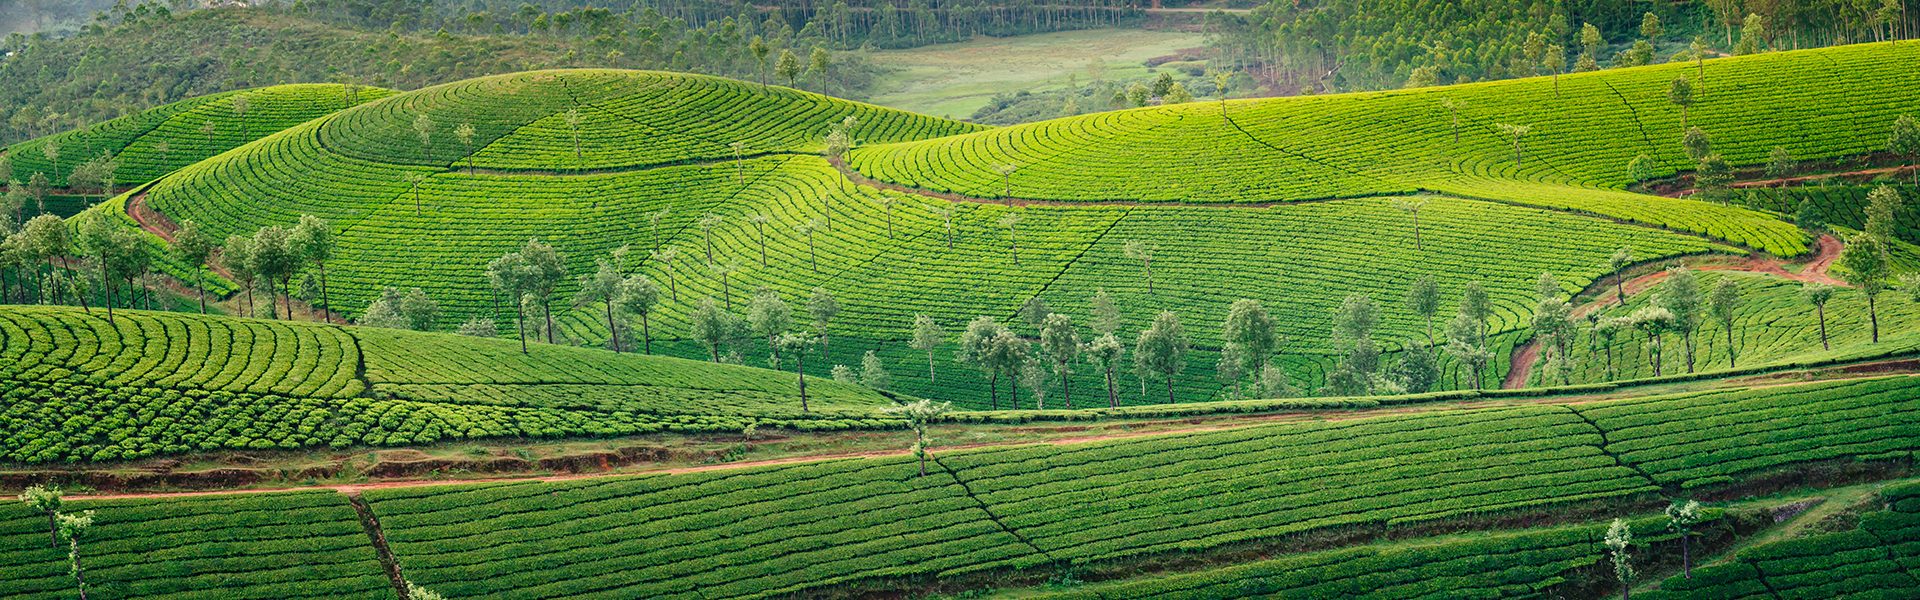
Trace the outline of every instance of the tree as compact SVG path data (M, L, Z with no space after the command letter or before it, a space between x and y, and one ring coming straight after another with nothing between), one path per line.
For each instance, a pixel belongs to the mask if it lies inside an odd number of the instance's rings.
M953 222L954 210L952 206L943 204L935 206L930 209L934 214L942 218L944 225L946 243L947 249L952 249L954 242L954 233Z
M653 280L644 275L633 275L624 279L616 296L619 310L640 316L643 327L643 351L651 355L650 316L659 299L659 289Z
M1031 360L1031 344L1008 329L1000 328L988 346L986 362L997 377L1006 376L1010 384L1010 407L1017 409L1019 382L1022 371Z
M1531 75L1537 75L1540 63L1544 63L1548 41L1547 36L1536 31L1528 33L1522 45L1522 57L1526 66L1534 71Z
M1072 410L1071 395L1069 384L1070 364L1078 356L1082 341L1070 318L1066 314L1052 313L1046 316L1040 330L1040 346L1044 353L1055 362L1056 370L1062 384L1063 400L1067 409Z
M1451 132L1453 137L1453 144L1457 146L1459 142L1460 134L1460 113L1467 105L1467 101L1443 97L1440 101L1443 108L1449 112Z
M758 80L764 90L766 86L766 80L765 76L767 57L771 53L771 48L761 36L756 35L748 42L748 51L753 56L755 63L755 68Z
M935 320L926 314L916 314L912 329L911 347L927 353L929 372L929 383L936 382L936 377L933 351L945 341L944 332Z
M1457 361L1468 366L1474 380L1473 386L1476 390L1482 388L1485 380L1484 371L1492 356L1479 326L1464 303L1461 309L1449 323L1446 330L1447 340L1446 352Z
M604 304L607 324L609 328L610 344L617 353L621 347L619 340L619 328L616 324L615 312L624 279L613 262L607 259L599 259L595 273L581 277L575 299L580 304L599 302Z
M581 137L581 130L580 126L583 120L583 115L577 107L573 107L561 115L569 128L573 150L577 161L582 158Z
M1697 278L1691 270L1680 265L1667 268L1667 280L1657 299L1657 304L1672 315L1672 329L1683 336L1684 353L1688 373L1695 372L1695 346L1693 336L1700 326L1702 309L1705 302Z
M1627 317L1632 327L1647 336L1650 360L1654 378L1662 376L1663 335L1674 328L1675 317L1668 309L1658 306L1644 306Z
M1431 64L1413 68L1403 87L1407 89L1414 89L1434 86L1439 84L1439 69Z
M1091 312L1092 319L1091 324L1093 331L1100 334L1110 334L1116 332L1121 323L1122 316L1111 295L1099 288L1090 300Z
M247 292L247 315L251 316L255 313L253 297L254 283L258 276L251 266L252 238L238 234L227 237L219 255L222 265L233 279Z
M1889 136L1888 148L1893 154L1906 156L1907 167L1912 173L1914 183L1920 186L1920 169L1916 169L1916 158L1920 156L1920 126L1911 115L1902 115L1896 119Z
M874 350L868 350L863 354L860 378L860 384L871 389L883 391L891 388L891 377L882 361Z
M1414 281L1407 294L1407 300L1410 310L1417 316L1421 317L1425 323L1427 341L1430 346L1436 343L1433 332L1433 318L1438 312L1440 305L1440 295L1436 280L1430 275L1424 275Z
M807 240L809 250L810 268L813 272L818 273L817 253L814 242L814 234L821 226L821 222L818 218L809 221L795 225L794 228L796 232L805 236Z
M1279 344L1279 338L1275 330L1275 322L1259 300L1241 299L1232 303L1222 326L1222 355L1219 367L1224 377L1230 384L1247 375L1258 375L1265 366Z
M1007 229L1009 236L1009 249L1013 264L1018 266L1019 262L1017 226L1022 219L1021 213L1008 213L999 220L999 224Z
M1475 326L1479 338L1484 341L1488 335L1488 326L1493 310L1488 292L1480 282L1474 281L1468 283L1464 289L1461 304L1459 310L1471 320Z
M916 437L911 451L919 460L920 476L926 476L926 460L929 453L930 442L927 433L930 424L938 420L951 410L951 402L934 403L932 400L922 399L912 403L887 407L882 410L883 414L898 415L905 419Z
M1083 351L1084 355L1104 374L1109 400L1109 408L1118 408L1115 372L1124 354L1124 346L1112 332L1106 332L1087 344Z
M1737 311L1742 302L1737 284L1730 278L1722 278L1716 284L1708 298L1707 309L1710 317L1721 324L1727 336L1727 349L1729 356L1729 367L1734 369L1737 365L1734 331L1734 322Z
M1136 82L1126 87L1122 96L1132 107L1145 107L1150 100L1152 96L1150 88L1142 83Z
M788 332L792 327L791 309L783 299L771 288L763 287L756 291L748 306L747 321L749 328L755 335L763 337L768 341L769 347L777 350L777 336Z
M799 393L802 404L803 412L810 412L804 369L805 356L815 343L814 336L803 333L789 333L782 334L776 338L774 344L778 352L793 357L798 381ZM714 306L711 299L707 299L702 306L702 312L711 307L714 312L720 310ZM714 360L718 363L717 342L711 342L710 347L714 348Z
M1835 289L1831 286L1823 284L1810 282L1803 285L1801 292L1804 299L1816 308L1822 345L1824 350L1830 350L1824 308L1833 296Z
M1147 290L1150 294L1154 292L1152 273L1152 265L1155 247L1139 240L1127 240L1124 245L1124 254L1131 259L1140 261L1143 266L1143 276L1147 284Z
M290 235L290 242L302 261L314 263L318 271L322 299L323 315L331 322L331 308L326 271L326 262L332 258L337 248L338 243L327 221L311 215L302 215L298 223Z
M807 304L807 309L814 326L818 331L823 352L830 350L828 336L829 328L833 320L841 310L833 294L823 287L815 287L812 291Z
M1530 126L1501 123L1495 125L1504 135L1511 138L1516 162L1516 166L1522 165L1522 144L1524 136L1530 132Z
M1047 318L1053 312L1041 296L1029 296L1016 311L1016 316L1031 326L1035 328L1036 334Z
M269 225L258 230L252 238L250 261L252 271L267 282L270 301L275 299L277 294L285 294L287 301L287 318L291 321L291 293L287 285L293 274L298 270L299 258L290 244L290 231L277 225ZM281 285L275 286L277 280Z
M765 225L771 221L771 217L762 213L756 213L748 216L748 220L755 226L758 235L763 269L768 265L767 238L765 230Z
M565 280L567 273L563 256L552 247L533 238L521 249L520 254L525 259L525 287L522 291L542 307L546 324L546 337L549 344L554 343L551 304L552 297L560 282Z
M207 313L205 292L201 270L209 261L213 250L212 242L193 220L182 221L180 229L176 231L171 248L177 260L187 265L194 275L194 283L198 298L201 314Z
M87 588L80 553L80 540L93 525L95 511L87 510L77 514L60 513L55 516L59 537L68 542L68 550L69 572L75 581L79 599L87 600Z
M1377 322L1374 305L1369 297L1364 294L1355 293L1347 296L1333 318L1332 343L1339 363L1327 376L1327 387L1340 395L1365 395L1372 390L1378 367L1379 353L1371 338L1371 332Z
M1643 38L1650 40L1656 40L1663 34L1664 30L1660 19L1654 12L1646 12L1643 15L1639 30Z
M60 166L61 148L58 140L50 140L42 146L42 154L49 162L53 175L53 179L60 179Z
M1226 100L1229 96L1232 80L1232 72L1220 69L1209 69L1206 74L1213 83L1215 88L1215 93L1218 99L1222 117L1226 119Z
M1169 89L1167 94L1162 97L1162 104L1165 105L1189 103L1194 101L1193 95L1187 90L1185 86L1179 83L1174 83Z
M1625 307L1626 301L1624 295L1624 276L1626 267L1633 263L1633 254L1631 248L1623 245L1612 254L1609 260L1609 270L1613 273L1616 286L1616 297L1619 304Z
M1865 211L1866 218L1862 228L1863 232L1872 237L1884 246L1892 244L1895 240L1896 214L1900 209L1903 201L1899 192L1886 185L1880 185L1867 194L1868 204Z
M1693 87L1690 81L1684 77L1678 77L1671 81L1667 96L1670 102L1682 109L1683 113L1682 126L1683 130L1688 129L1688 122L1689 110L1694 102Z
M807 71L810 76L816 78L826 76L831 66L831 57L827 50L818 46L814 46L811 50L808 61L809 65Z
M1419 213L1429 201L1423 197L1411 197L1394 199L1394 206L1409 215L1411 219L1417 251L1423 251L1419 221Z
M249 129L246 116L250 109L250 101L248 97L244 95L236 95L230 103L232 111L241 126L243 138L250 137Z
M475 128L469 123L463 122L454 129L454 134L458 140L462 143L465 155L469 164L469 174L473 174L475 171L472 142L476 133Z
M50 546L57 548L59 544L59 530L57 517L63 505L64 492L56 485L35 485L27 488L18 496L19 500L33 509L42 513L47 517L49 528Z
M1700 161L1713 153L1710 136L1703 130L1697 127L1687 127L1683 133L1682 140L1682 146L1689 158L1695 161Z
M1606 41L1598 28L1590 23L1583 23L1579 38L1583 51L1576 67L1576 71L1589 71L1597 69L1597 60L1599 51Z
M1168 402L1174 402L1174 380L1184 368L1185 353L1189 350L1189 344L1176 314L1171 311L1162 311L1147 330L1141 332L1136 340L1135 357L1140 372L1164 379L1166 386Z
M435 327L440 310L437 302L433 300L420 288L411 288L401 299L399 303L399 312L406 322L408 328L417 331L432 331Z
M1764 17L1758 14L1749 14L1742 22L1742 32L1739 40L1733 47L1733 55L1747 55L1761 52L1761 43L1766 35L1767 29Z
M1741 16L1739 12L1743 4L1742 0L1705 0L1708 7L1718 16L1724 31L1727 45L1731 47L1734 43L1731 31L1732 26L1741 24Z
M407 596L409 600L446 600L444 596L410 581L405 581L408 592Z
M421 185L430 179L430 175L424 172L416 171L405 171L402 176L405 181L408 185L414 200L416 207L416 215L420 215L422 211L422 205L420 193L420 189Z
M1771 178L1783 178L1792 176L1797 172L1798 166L1791 154L1785 147L1777 146L1770 151L1768 161L1765 168L1765 174Z
M487 271L489 280L493 288L498 294L511 300L516 312L516 327L520 340L523 354L528 353L525 331L525 317L522 299L528 287L528 265L523 255L519 252L508 252L488 264Z
M647 218L650 226L650 244L652 247L650 252L657 252L661 250L659 243L658 229L661 220L670 215L670 209L662 209L647 214Z
M992 317L980 316L971 321L961 335L959 341L959 348L956 353L956 360L961 363L970 365L981 370L990 380L990 406L997 411L997 387L999 372L989 357L994 341L1006 329Z
M690 326L689 335L709 348L712 362L721 362L719 349L721 345L735 338L740 328L739 318L721 307L713 298L709 297L703 299L698 307L690 317ZM805 336L810 342L813 336Z
M710 264L715 263L714 248L711 235L712 231L722 223L725 218L720 215L709 213L701 216L695 223L701 231L705 249L706 262Z
M1696 36L1690 43L1688 52L1696 63L1696 77L1704 83L1704 60L1709 53L1710 49L1702 36Z
M1590 342L1600 346L1604 349L1608 381L1617 379L1617 373L1614 360L1613 345L1620 332L1630 326L1630 321L1624 317L1617 317L1597 318L1590 316L1593 321Z
M1566 69L1567 65L1566 50L1564 46L1557 44L1551 44L1547 46L1542 66L1552 75L1556 97L1560 96L1560 89L1558 83L1558 78Z
M1682 543L1683 573L1685 578L1691 579L1690 538L1694 535L1693 528L1705 519L1700 502L1693 500L1680 501L1676 500L1668 506L1665 512L1669 520L1668 529L1679 534Z
M802 72L803 67L798 56L789 49L782 49L776 61L775 74L786 81L789 87L797 87L797 79Z
M1888 289L1888 283L1891 276L1890 265L1885 246L1879 239L1868 233L1862 232L1848 241L1838 261L1843 279L1861 291L1868 299L1872 343L1878 343L1877 296Z
M1608 549L1615 576L1621 585L1623 600L1630 597L1630 590L1634 576L1629 547L1632 542L1632 533L1626 522L1622 519L1617 518L1612 521L1603 539L1603 543Z
M431 116L421 112L412 123L412 129L419 140L428 160L432 161L432 148L431 141L435 126Z

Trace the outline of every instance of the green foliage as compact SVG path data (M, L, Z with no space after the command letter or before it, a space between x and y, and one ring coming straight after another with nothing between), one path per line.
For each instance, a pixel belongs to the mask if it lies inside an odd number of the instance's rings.
M1742 549L1726 561L1694 570L1691 577L1672 577L1660 583L1659 589L1635 597L1657 600L1767 596L1802 598L1862 597L1909 597L1920 593L1920 587L1907 572L1920 556L1920 497L1920 489L1905 483L1880 490L1879 509L1860 515L1856 527L1839 531L1823 531Z

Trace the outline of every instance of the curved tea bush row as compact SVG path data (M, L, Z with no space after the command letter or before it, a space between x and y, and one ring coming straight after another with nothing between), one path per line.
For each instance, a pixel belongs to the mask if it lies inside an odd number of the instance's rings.
M582 170L647 166L695 160L731 159L733 142L744 143L744 154L820 151L828 126L852 115L861 122L852 132L857 139L874 142L915 140L980 130L979 126L935 118L784 88L765 87L716 77L660 72L603 70L557 70L508 74L441 85L401 95L340 116L320 129L320 141L333 151L365 160L438 167L472 165L505 170ZM476 130L470 147L453 133L463 122ZM425 114L432 124L424 145L414 124ZM568 111L579 111L577 158L575 126L568 122Z
M1920 595L1920 581L1912 570L1920 565L1920 486L1905 483L1879 491L1885 509L1859 517L1857 528L1775 542L1741 550L1730 561L1697 568L1691 578L1673 577L1661 582L1659 588L1639 597L1657 600L1709 598L1775 597L1779 598L1902 598Z
M1797 219L1808 204L1812 207L1808 213L1822 223L1857 229L1863 227L1867 205L1867 195L1881 184L1815 185L1795 187L1753 188L1740 198L1742 203L1755 208L1773 210ZM1920 243L1920 189L1910 184L1894 184L1890 186L1902 194L1903 202L1895 213L1895 236L1908 242Z
M1636 466L1663 485L1691 488L1728 482L1736 474L1773 469L1800 463L1849 457L1908 458L1920 445L1920 382L1909 376L1794 387L1786 394L1767 389L1637 399L1572 408L1607 433L1607 451Z
M476 487L375 490L367 493L411 579L463 596L538 598L704 598L800 595L824 589L884 588L903 578L944 578L1005 568L1057 570L1063 565L1201 552L1346 527L1394 528L1448 520L1548 510L1572 502L1641 498L1657 489L1628 452L1625 464L1602 452L1602 431L1566 407L1537 406L1251 427L1227 431L1089 443L946 452L938 450L925 478L910 458L857 459L722 472ZM1898 377L1859 382L1806 384L1652 399L1701 415L1764 397L1786 408L1773 417L1781 436L1816 438L1827 429L1817 398L1839 396L1912 395L1920 382ZM1365 569L1418 586L1417 575L1451 568L1437 555L1383 553L1334 563L1340 571L1296 572L1300 580L1321 573L1336 587L1339 573ZM1485 553L1526 550L1539 570L1515 574L1525 580L1551 585L1553 566L1576 558L1552 541L1533 546L1488 539ZM1702 425L1698 434L1733 448L1760 446L1737 429ZM1880 450L1838 444L1822 455L1781 455L1772 465ZM1710 468L1725 476L1743 475L1761 464L1716 461ZM1424 585L1471 584L1435 578ZM1920 444L1909 428L1906 444Z
M344 87L337 84L289 84L216 94L176 102L81 129L20 143L6 149L15 166L14 178L25 181L34 173L45 173L55 187L65 187L73 167L109 152L120 165L115 177L121 185L140 184L276 132L341 110L350 106ZM355 104L395 94L391 89L360 87ZM58 143L60 159L58 174L43 151L47 143ZM244 115L236 111L235 100L245 97L247 106Z
M77 381L100 386L125 386L341 398L360 394L365 386L354 374L361 353L346 329L314 324L214 318L163 312L125 312L110 325L101 310L90 314L68 307L10 307L0 310L0 378L18 381Z
M1136 200L1154 202L1274 202L1398 193L1419 189L1583 211L1700 232L1789 257L1804 252L1804 240L1788 226L1747 210L1622 193L1629 161L1645 153L1659 176L1693 167L1680 148L1681 111L1665 99L1670 80L1698 76L1692 64L1679 63L1559 77L1527 79L1413 90L1230 102L1224 118L1219 103L1207 102L1074 117L939 139L860 148L850 155L855 168L881 180L993 198L1011 189L1015 197L1060 200ZM1907 65L1920 57L1920 50L1885 43L1709 60L1688 122L1713 134L1717 149L1735 164L1759 164L1776 145L1800 158L1826 158L1883 149L1890 124L1899 114L1920 112L1920 101L1907 93L1920 79ZM1529 125L1524 159L1516 166L1512 144L1496 123ZM1463 101L1456 145L1453 117L1443 100ZM1000 174L1001 164L1015 167L1011 177Z
M93 510L95 522L80 545L90 598L109 600L129 598L155 599L218 598L270 600L293 599L392 599L396 594L347 498L328 491L229 496L128 500L68 500L66 511ZM0 572L6 575L0 598L29 600L73 598L73 582L68 573L66 546L50 547L45 516L16 501L0 505Z
M1488 535L1445 541L1410 540L1397 546L1388 544L1300 554L1224 568L1073 589L1034 596L1050 600L1079 599L1197 599L1238 597L1399 599L1453 597L1496 598L1542 597L1576 570L1602 562L1606 549L1600 542L1607 526L1584 525ZM1636 555L1647 556L1649 543L1673 539L1664 517L1631 520ZM1720 516L1698 526L1696 532L1717 527Z
M1897 354L1920 351L1920 306L1896 293L1881 294L1877 301L1881 341L1871 345L1866 298L1854 288L1837 287L1826 308L1826 327L1833 353L1822 350L1818 312L1803 296L1802 284L1768 275L1731 272L1699 271L1697 275L1703 290L1712 290L1723 278L1736 282L1742 302L1734 314L1734 364L1741 367L1799 360L1845 352ZM1694 335L1697 371L1729 369L1727 330L1717 321L1706 319ZM1626 330L1614 340L1614 366L1622 379L1652 376L1646 336ZM1606 380L1604 348L1589 344L1589 333L1583 332L1573 347L1576 364L1575 383ZM1684 341L1677 333L1664 336L1663 373L1669 375L1685 372ZM1650 303L1665 286L1661 283L1643 294L1629 297L1627 307L1613 306L1598 313L1601 318L1623 317Z

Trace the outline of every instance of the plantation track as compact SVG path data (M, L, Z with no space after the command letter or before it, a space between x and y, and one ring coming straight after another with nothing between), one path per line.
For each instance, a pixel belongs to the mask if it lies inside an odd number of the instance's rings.
M1846 283L1830 275L1829 271L1844 249L1844 244L1833 235L1827 233L1815 241L1815 253L1797 272L1786 269L1788 261L1756 253L1738 262L1709 262L1692 266L1695 270L1755 273L1774 276L1801 283L1817 283L1845 287ZM1510 357L1509 369L1501 385L1501 389L1517 389L1526 387L1532 368L1539 355L1539 339L1529 339L1524 345L1515 348ZM1576 307L1572 314L1577 319L1620 303L1618 295L1607 290L1607 281L1603 279L1594 283L1590 291L1599 293L1596 299ZM1636 296L1650 289L1668 277L1668 273L1662 269L1626 280L1622 285L1627 296Z
M1615 401L1620 398L1608 395L1565 395L1528 398L1492 398L1435 404L1393 406L1337 412L1296 411L1266 414L1226 415L1213 424L1145 431L1127 431L1048 439L971 443L937 447L938 452L1035 446L1059 446L1222 432L1270 424L1317 422L1335 422L1385 417L1500 409L1522 406L1585 406ZM275 487L167 492L121 492L105 494L77 494L68 497L77 500L108 500L246 495L327 489L352 497L368 490L417 488L422 487L543 482L560 482L656 475L686 474L855 459L899 458L913 455L910 449L814 454L693 466L613 472L544 475L397 480L323 486ZM1863 371L1811 381L1773 381L1744 385L1737 389L1753 390L1820 384L1888 376L1888 371ZM1155 421L1137 424L1142 427L1181 421ZM1907 377L1920 377L1908 372Z
M1905 171L1920 169L1920 167L1894 166L1839 172L1834 172L1788 177L1741 181L1733 183L1731 187L1740 189L1755 188L1783 187L1821 181L1836 180L1867 179L1882 175L1896 176ZM1657 195L1673 198L1688 196L1698 193L1698 188L1687 188L1663 192Z

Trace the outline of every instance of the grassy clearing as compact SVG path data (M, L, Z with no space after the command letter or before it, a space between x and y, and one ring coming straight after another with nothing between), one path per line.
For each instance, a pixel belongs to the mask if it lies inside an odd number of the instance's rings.
M1193 33L1126 29L1102 29L1029 35L1006 38L979 38L966 42L925 46L913 49L870 52L871 63L893 69L878 80L872 101L880 105L949 118L966 118L996 95L1016 92L1066 89L1071 82L1087 83L1092 80L1088 65L1099 61L1106 78L1124 80L1148 76L1147 59L1203 45L1203 37Z

